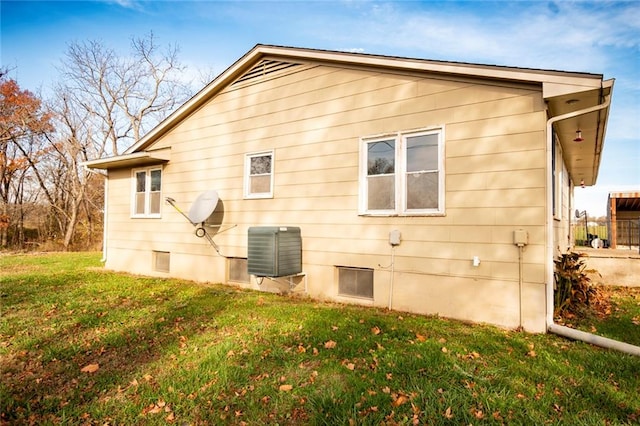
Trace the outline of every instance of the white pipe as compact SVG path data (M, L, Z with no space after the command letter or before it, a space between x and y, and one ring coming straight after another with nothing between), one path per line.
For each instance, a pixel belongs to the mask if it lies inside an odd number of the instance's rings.
M389 298L388 309L391 310L392 308L392 294L393 290L394 274L394 266L395 258L394 260L395 249L395 245L392 245L391 258L391 268L390 272L391 274L389 288Z
M107 211L108 207L108 187L109 189L108 180L109 182L108 175L108 170L104 182L104 194L103 217L103 255L101 261L102 263L106 264L107 258L107 239L108 217Z
M553 171L549 170L546 175L547 195L547 212L546 216L547 224L547 244L546 248L547 274L547 319L546 317L547 328L553 324L554 301L553 301L554 263L554 249L553 245L554 241L553 237L554 233L553 224L553 181L552 179ZM554 117L547 120L546 136L547 140L547 159L546 164L550 167L553 162L552 158L554 141L553 138L553 124L559 121L575 117L600 110L609 107L611 99L611 92L602 104Z
M626 343L604 337L563 326L555 324L550 324L548 328L549 332L565 337L610 349L614 349L631 355L640 356L640 347Z
M606 348L618 350L633 355L640 356L640 347L589 333L558 325L553 322L554 302L554 294L553 290L554 274L553 237L554 233L553 226L553 210L552 171L549 171L546 176L547 184L547 280L547 331L555 334ZM605 99L603 103L592 107L550 118L547 122L547 165L552 165L552 160L553 136L552 127L555 122L601 110L609 107L611 100L611 92Z
M519 327L522 331L523 327L523 313L522 315L523 307L523 302L522 298L523 288L523 246L518 244L519 258Z

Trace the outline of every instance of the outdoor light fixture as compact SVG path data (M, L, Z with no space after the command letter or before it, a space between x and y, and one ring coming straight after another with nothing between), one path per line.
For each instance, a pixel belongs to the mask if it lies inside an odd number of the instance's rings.
M572 140L575 142L582 142L584 140L582 136L582 133L580 129L576 130L576 137Z

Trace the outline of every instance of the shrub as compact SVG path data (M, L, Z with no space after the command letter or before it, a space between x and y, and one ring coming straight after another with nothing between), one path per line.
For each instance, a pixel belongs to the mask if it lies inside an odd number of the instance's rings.
M590 305L597 294L596 288L591 285L591 281L584 271L585 265L580 259L580 253L566 253L561 255L559 259L554 261L555 265L555 275L554 308L556 316L563 316L568 313L577 314L584 312Z

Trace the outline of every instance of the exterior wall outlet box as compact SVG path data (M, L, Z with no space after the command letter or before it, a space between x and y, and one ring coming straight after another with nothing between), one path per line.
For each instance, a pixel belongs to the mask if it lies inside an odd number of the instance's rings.
M302 262L301 233L299 227L250 227L248 230L248 273L260 277L278 277L294 275L298 274L302 272Z
M393 246L395 246L400 245L401 237L401 232L398 230L392 230L389 235L389 244Z
M528 244L528 233L524 230L519 229L514 231L513 238L514 238L513 243L518 246L522 247Z

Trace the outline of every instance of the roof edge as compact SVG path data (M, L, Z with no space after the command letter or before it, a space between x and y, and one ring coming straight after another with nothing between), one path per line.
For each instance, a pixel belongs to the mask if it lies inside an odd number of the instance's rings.
M556 87L550 93L567 93L572 89L588 90L601 86L603 75L595 74L523 68L421 59L370 54L259 44L258 43L213 80L128 149L125 154L135 153L146 148L200 107L232 81L264 57L270 56L295 60L307 60L338 64L360 65L369 67L452 75L499 80L536 83Z

